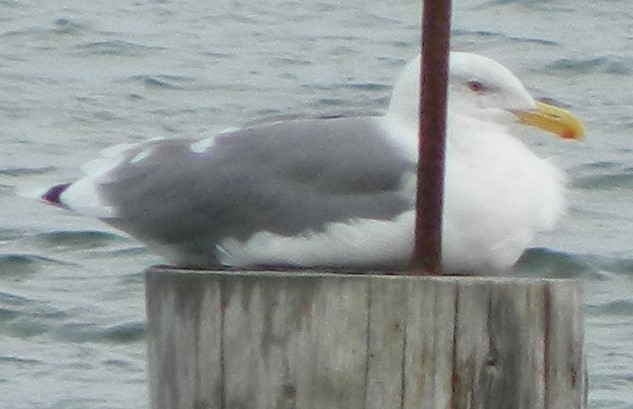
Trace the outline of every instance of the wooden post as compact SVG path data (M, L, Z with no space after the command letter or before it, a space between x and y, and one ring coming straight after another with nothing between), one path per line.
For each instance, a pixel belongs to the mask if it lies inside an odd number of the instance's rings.
M316 272L199 272L152 268L146 274L147 308L149 326L148 350L151 409L253 408L314 409L391 409L399 408L432 409L581 409L586 407L586 383L583 344L582 290L579 281L564 280L335 274Z

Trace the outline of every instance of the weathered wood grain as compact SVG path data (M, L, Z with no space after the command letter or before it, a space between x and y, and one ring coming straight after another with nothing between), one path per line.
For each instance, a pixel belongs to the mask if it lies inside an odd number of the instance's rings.
M224 390L221 357L222 325L220 281L219 277L206 276L194 274L146 274L146 287L154 289L146 294L148 317L152 317L148 322L148 372L157 376L149 376L150 396L150 408L222 408Z
M404 379L404 355L407 311L407 304L401 301L406 298L408 289L407 283L395 277L385 277L381 280L370 280L369 306L368 311L367 372L365 404L364 408L371 409L398 408L402 401L402 391Z
M211 408L340 409L428 409L581 409L586 407L586 385L582 322L582 289L578 281L493 278L423 277L302 272L195 272L153 268L146 273L147 309L149 325L148 350L151 409Z

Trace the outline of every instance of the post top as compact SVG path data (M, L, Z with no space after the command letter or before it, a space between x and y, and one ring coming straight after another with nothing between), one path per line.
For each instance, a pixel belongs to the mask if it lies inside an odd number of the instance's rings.
M580 284L581 280L574 278L517 277L513 276L474 276L436 275L432 276L418 275L407 275L400 271L379 270L373 271L346 269L303 269L299 268L277 269L270 268L251 270L236 269L208 270L183 269L166 265L154 265L145 270L145 275L157 278L163 276L170 276L174 278L181 276L198 277L207 276L211 277L277 279L299 280L304 279L333 279L380 280L403 280L413 282L425 281L430 282L458 283L463 285L488 283L505 284L521 284L525 285L544 284Z

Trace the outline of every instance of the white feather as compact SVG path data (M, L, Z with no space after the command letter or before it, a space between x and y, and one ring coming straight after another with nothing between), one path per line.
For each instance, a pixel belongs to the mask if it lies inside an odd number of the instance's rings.
M260 232L243 242L233 239L224 239L220 245L222 250L215 252L224 266L242 267L253 265L286 265L346 267L361 266L372 268L388 267L393 268L405 267L411 253L412 241L413 211L404 213L393 220L354 219L344 223L329 223L322 232L308 231L298 236L286 237L266 232Z
M197 153L204 153L210 148L214 146L216 136L211 136L196 142L190 145L190 148L192 152Z
M116 212L114 207L105 201L99 191L99 185L106 182L111 181L111 172L125 160L131 150L138 148L141 144L133 143L114 146L103 151L100 157L87 163L81 168L83 176L60 195L60 201L66 206L72 210L87 216L105 219L116 217ZM135 157L138 161L140 155L148 155L147 151L141 151Z

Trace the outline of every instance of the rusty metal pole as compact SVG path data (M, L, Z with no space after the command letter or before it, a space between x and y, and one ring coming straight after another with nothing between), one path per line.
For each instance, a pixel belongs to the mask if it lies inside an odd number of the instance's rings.
M451 0L423 0L421 40L422 46L420 85L419 157L417 185L417 200L414 253L412 259L411 271L415 274L439 274L441 259L441 243L445 144L448 67L448 60L450 37Z

